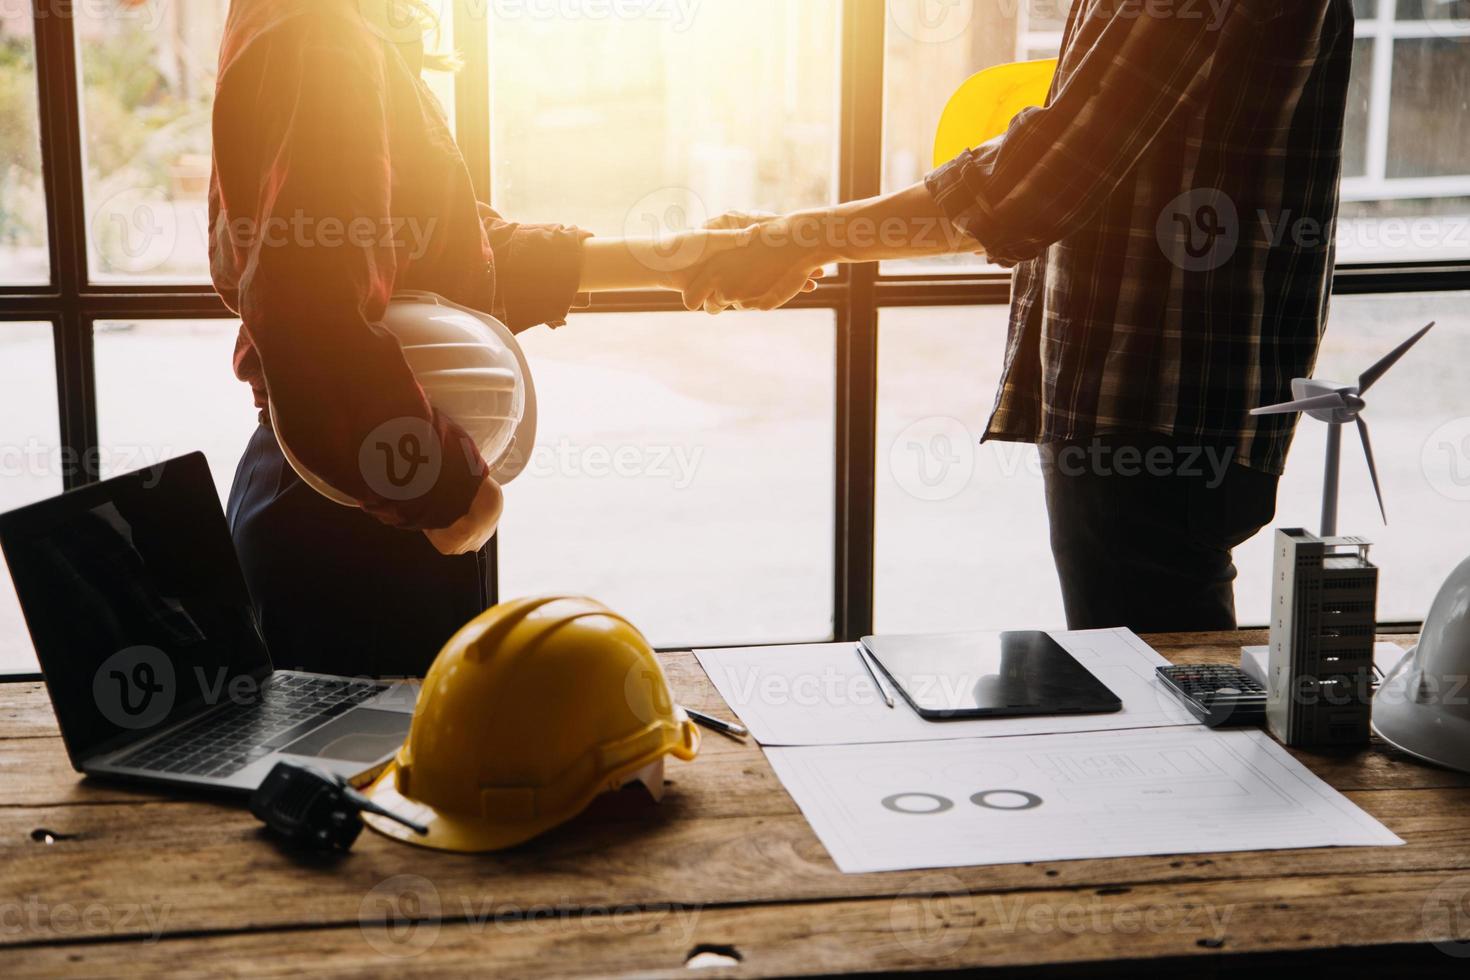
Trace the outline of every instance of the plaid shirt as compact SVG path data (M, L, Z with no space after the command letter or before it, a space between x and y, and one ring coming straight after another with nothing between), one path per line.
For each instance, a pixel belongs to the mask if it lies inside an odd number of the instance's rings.
M1016 266L1008 342L1001 385L985 439L1048 441L1127 431L1157 432L1228 449L1246 466L1280 474L1294 430L1295 416L1250 417L1252 407L1290 399L1290 380L1311 375L1327 314L1334 257L1344 120L1354 29L1352 0L1076 0L1069 15L1058 73L1045 107L1023 111L1002 135L931 173L927 185L951 221L979 241L993 261Z

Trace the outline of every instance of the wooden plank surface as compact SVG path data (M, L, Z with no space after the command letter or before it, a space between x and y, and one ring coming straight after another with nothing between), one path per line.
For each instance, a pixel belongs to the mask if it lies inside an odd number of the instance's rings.
M392 963L397 973L501 970L520 975L682 973L685 957L700 944L735 945L744 958L735 975L1074 962L1299 950L1345 943L1379 946L1470 937L1470 920L1435 911L1470 901L1470 777L1424 766L1383 747L1297 757L1406 840L1408 846L1133 858L868 875L841 875L756 748L710 734L697 763L670 766L668 794L660 807L635 790L602 799L579 820L523 848L497 855L465 856L411 850L366 832L350 856L304 860L277 847L238 805L82 780L70 768L40 685L0 685L0 943L7 974L91 971L108 962L146 963L151 972L288 972L303 965L352 972ZM1029 915L1094 914L1113 924L1132 909L1173 923L1141 935L1095 924L1067 931L1007 923L1005 909ZM1229 661L1256 636L1149 637L1171 660ZM665 657L674 691L689 706L728 713L691 655ZM1186 911L1209 908L1235 910L1213 936L1182 922ZM427 931L436 939L406 958L390 945ZM384 930L374 923L395 911L424 921Z

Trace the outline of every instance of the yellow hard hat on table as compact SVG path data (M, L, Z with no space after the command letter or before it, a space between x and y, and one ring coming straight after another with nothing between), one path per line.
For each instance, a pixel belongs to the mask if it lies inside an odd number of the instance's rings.
M464 627L443 649L424 680L408 738L392 764L365 792L374 802L429 827L424 836L385 818L364 814L373 829L403 841L441 850L476 852L496 850L520 844L576 816L599 794L641 780L656 799L661 798L665 757L694 760L699 746L699 731L674 701L658 661L644 636L626 620L595 600L572 597L522 599L492 608Z
M951 98L942 115L934 148L934 166L941 166L963 153L1005 133L1014 117L1027 108L1044 106L1058 65L1057 58L1005 64L986 69L970 77Z

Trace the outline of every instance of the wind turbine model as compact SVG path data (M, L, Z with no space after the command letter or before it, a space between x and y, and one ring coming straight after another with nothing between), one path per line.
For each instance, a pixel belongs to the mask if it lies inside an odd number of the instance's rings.
M1335 537L1337 532L1337 514L1342 427L1349 423L1356 423L1383 520L1388 522L1367 424L1361 415L1366 406L1363 396L1413 347L1436 325L1432 322L1361 375L1356 386L1313 379L1295 379L1292 383L1293 401L1252 410L1252 416L1303 413L1329 425L1322 511L1322 538Z

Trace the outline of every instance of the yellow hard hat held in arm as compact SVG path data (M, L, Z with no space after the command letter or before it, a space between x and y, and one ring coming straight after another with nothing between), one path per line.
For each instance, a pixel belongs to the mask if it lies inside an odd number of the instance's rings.
M391 765L366 792L374 802L429 827L423 836L390 820L366 814L369 825L386 836L431 848L465 852L493 851L523 843L576 816L599 794L639 781L661 799L665 758L693 761L699 748L699 731L673 699L665 677L649 643L633 625L597 601L573 596L515 600L488 610L459 631L440 652L423 683L408 738Z
M986 69L970 77L951 98L942 114L934 149L934 166L939 167L963 153L1005 133L1014 117L1027 108L1045 105L1058 63L1055 58L1005 64Z

